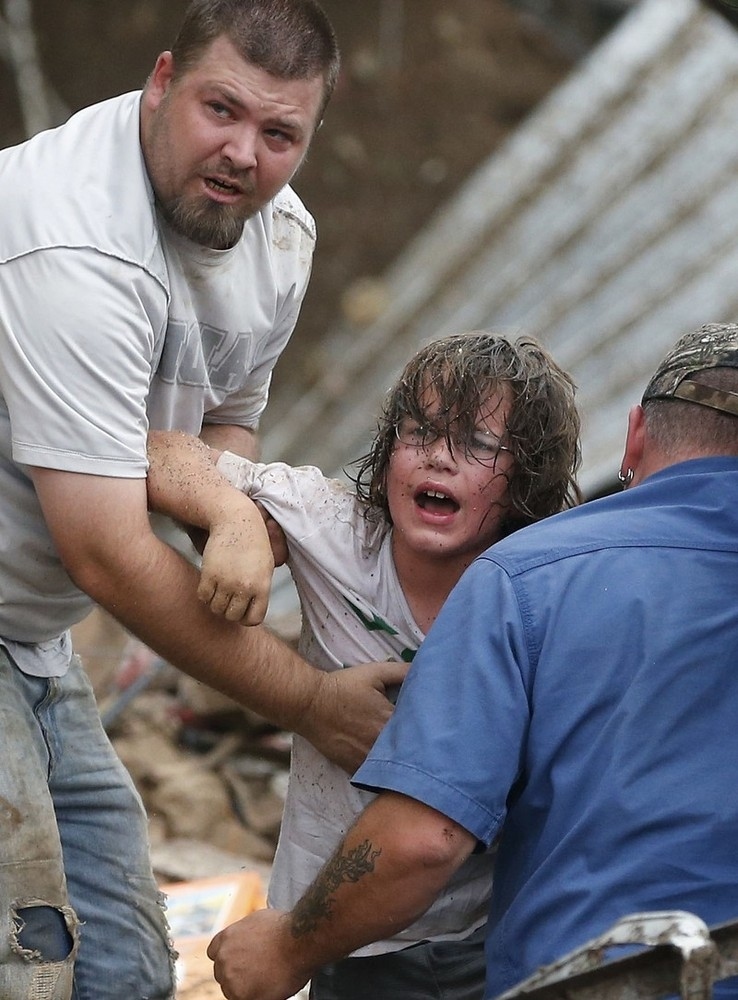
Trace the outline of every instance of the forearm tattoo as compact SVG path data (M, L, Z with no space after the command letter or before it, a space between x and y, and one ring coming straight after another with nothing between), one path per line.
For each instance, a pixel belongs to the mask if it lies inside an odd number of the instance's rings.
M321 919L328 919L331 915L333 903L332 893L344 882L357 882L364 876L373 872L375 867L375 860L381 853L381 849L374 849L370 841L366 840L363 843L343 854L343 841L336 851L293 910L291 930L293 937L301 937L316 930Z

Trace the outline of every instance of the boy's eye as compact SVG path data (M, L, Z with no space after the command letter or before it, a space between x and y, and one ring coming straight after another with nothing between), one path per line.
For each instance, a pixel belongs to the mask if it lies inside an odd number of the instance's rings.
M411 421L405 424L403 428L404 433L407 437L419 442L423 442L427 437L429 433L429 429L427 425L414 422Z
M474 435L471 442L473 450L489 455L495 455L501 448L501 441L494 435L478 431Z
M437 435L434 429L428 424L422 424L407 418L399 422L396 428L396 435L401 442L412 446L421 447L432 442Z

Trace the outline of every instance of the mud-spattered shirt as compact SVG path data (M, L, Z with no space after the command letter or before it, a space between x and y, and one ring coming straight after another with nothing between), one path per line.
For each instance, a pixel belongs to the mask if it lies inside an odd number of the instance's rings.
M413 618L398 579L391 552L391 529L384 519L367 519L364 506L344 483L327 478L315 467L293 468L280 463L257 464L225 452L217 467L233 484L261 503L281 526L287 539L290 568L301 603L302 625L299 652L315 667L332 671L367 662L410 661L424 636ZM269 888L269 905L290 909L304 893L373 794L352 787L349 776L298 735L293 736L290 776L282 825ZM492 883L493 856L489 851L468 859L430 909L419 920L389 940L380 941L359 950L356 955L373 955L399 950L423 940L461 940L484 922Z

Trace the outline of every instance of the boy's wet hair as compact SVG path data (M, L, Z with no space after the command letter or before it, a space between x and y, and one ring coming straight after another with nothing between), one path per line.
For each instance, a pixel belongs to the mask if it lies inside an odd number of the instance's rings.
M370 511L380 512L391 522L387 496L387 475L391 455L397 443L395 426L406 416L421 423L428 419L424 409L430 391L439 405L432 415L432 424L446 434L448 439L473 440L481 407L498 392L507 392L510 403L502 443L515 459L509 477L510 510L501 529L502 536L581 502L576 476L580 461L580 421L574 398L576 385L535 340L527 336L512 340L496 333L477 331L442 338L425 346L412 358L385 399L372 449L357 462L356 493Z

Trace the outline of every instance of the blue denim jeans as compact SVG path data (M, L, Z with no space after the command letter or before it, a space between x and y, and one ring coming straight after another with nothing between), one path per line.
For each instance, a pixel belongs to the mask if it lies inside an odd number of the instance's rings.
M91 686L76 656L64 678L40 678L24 675L0 646L0 744L4 753L0 770L0 996L5 1000L164 1000L174 995L173 959L162 899L153 877L149 860L146 816L139 795L102 729Z

